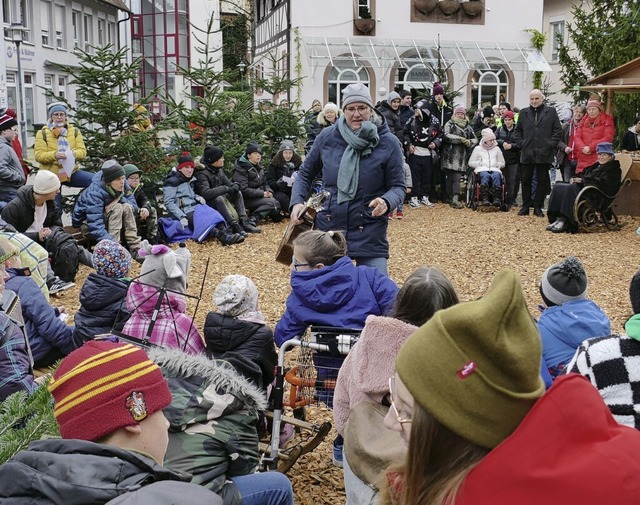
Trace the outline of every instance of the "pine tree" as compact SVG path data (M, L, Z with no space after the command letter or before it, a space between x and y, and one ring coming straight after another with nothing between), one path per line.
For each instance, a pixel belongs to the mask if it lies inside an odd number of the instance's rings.
M564 86L563 92L574 96L575 102L583 101L589 95L575 90L574 86L584 84L589 76L593 77L604 73L640 56L640 46L638 42L640 35L640 3L627 0L582 0L572 7L574 21L568 26L569 44L560 46L559 60L563 70L562 82ZM616 126L619 140L640 110L640 97L636 94L623 94L617 93L614 100L614 110L616 118Z

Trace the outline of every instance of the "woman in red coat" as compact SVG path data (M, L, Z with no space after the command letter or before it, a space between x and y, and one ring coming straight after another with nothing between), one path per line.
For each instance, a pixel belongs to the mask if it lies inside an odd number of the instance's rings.
M576 170L576 174L580 173L587 167L596 163L597 159L596 148L599 143L606 142L613 142L613 138L615 133L615 129L613 117L603 111L602 103L597 99L591 98L587 104L587 115L584 117L576 134L574 151L576 154L578 162Z

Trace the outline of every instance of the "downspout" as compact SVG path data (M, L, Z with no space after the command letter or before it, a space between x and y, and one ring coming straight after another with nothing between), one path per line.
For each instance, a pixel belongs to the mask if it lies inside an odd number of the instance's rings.
M286 0L287 18L287 31L286 38L287 60L287 68L289 73L288 77L289 81L293 80L293 75L291 63L292 63L291 50L291 0ZM287 100L290 105L292 103L291 98L291 89L289 86L287 89Z

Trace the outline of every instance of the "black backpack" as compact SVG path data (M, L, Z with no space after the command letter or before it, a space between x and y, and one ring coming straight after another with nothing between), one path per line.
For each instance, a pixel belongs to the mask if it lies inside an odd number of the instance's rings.
M45 247L52 259L51 267L56 275L66 282L74 282L79 264L79 251L77 242L71 235L60 228L55 227L45 240Z

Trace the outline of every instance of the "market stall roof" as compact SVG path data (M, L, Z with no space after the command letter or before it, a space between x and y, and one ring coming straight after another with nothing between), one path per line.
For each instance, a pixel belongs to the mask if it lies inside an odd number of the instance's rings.
M503 64L513 71L523 70L550 72L551 68L541 52L529 46L511 42L440 41L425 39L389 39L358 37L304 37L303 40L310 66L315 67L330 65L337 66L342 62L360 66L383 68L393 62L406 67L419 63L436 66L438 61L438 47L442 64L457 69L488 68L492 64Z
M589 79L585 85L578 87L582 91L588 91L602 93L606 93L607 97L607 102L606 109L608 113L612 113L613 99L614 93L640 93L640 57L639 57L596 77Z

